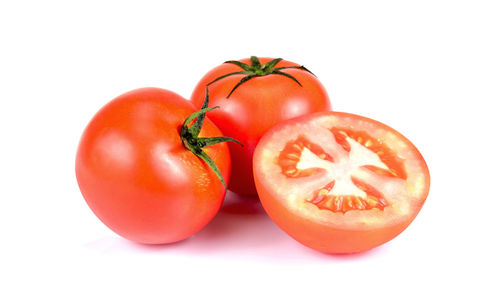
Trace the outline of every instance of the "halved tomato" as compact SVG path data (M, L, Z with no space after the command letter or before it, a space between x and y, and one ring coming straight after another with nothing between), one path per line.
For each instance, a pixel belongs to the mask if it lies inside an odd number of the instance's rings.
M402 232L418 214L429 192L430 178L426 163L414 145L397 131L375 120L351 114L335 112L322 112L286 121L274 127L263 136L255 150L254 159L254 177L259 197L266 211L274 222L297 241L316 250L329 253L349 253L367 250L380 245L392 239Z

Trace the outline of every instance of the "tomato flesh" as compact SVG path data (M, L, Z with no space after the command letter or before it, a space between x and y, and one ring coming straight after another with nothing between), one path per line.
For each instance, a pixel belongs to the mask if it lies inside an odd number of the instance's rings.
M267 132L257 147L254 157L254 175L261 202L272 219L286 232L301 243L318 250L331 253L346 253L366 250L386 242L395 237L409 225L421 208L429 190L429 173L424 160L416 148L400 133L374 120L346 113L324 112L286 121Z

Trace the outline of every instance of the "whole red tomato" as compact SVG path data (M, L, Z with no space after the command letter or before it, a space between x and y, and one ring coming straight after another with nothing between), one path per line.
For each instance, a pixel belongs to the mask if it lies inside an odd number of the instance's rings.
M240 61L229 61L211 70L199 81L192 94L191 100L195 105L200 106L205 92L205 86L209 85L210 91L210 106L221 106L207 115L221 130L223 134L237 139L243 143L243 147L235 144L229 143L232 162L231 180L229 184L229 189L237 193L245 195L255 195L256 191L253 179L252 164L252 155L259 140L266 131L281 121L306 114L330 109L330 104L328 96L323 86L313 74L304 67L288 61L277 59L251 57Z
M80 189L90 208L103 223L118 234L126 238L137 242L154 244L175 242L186 238L198 231L212 219L218 210L225 195L225 189L218 176L225 181L229 179L230 165L230 157L227 144L219 142L228 140L210 120L203 121L206 108L193 114L195 110L191 104L179 95L166 90L154 88L143 88L126 93L116 98L102 108L94 117L85 129L78 148L76 160L76 175ZM196 122L189 128L187 124L196 118Z

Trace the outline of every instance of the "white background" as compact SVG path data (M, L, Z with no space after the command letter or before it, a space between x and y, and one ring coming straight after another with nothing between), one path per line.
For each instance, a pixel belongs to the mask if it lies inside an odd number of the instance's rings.
M326 304L337 305L453 305L459 302L471 305L499 305L499 219L500 213L499 178L500 30L498 1L230 1L222 2L156 1L1 1L0 6L0 216L0 305L272 305ZM230 194L221 212L205 229L184 242L163 246L141 246L121 239L99 222L84 202L74 177L74 159L79 137L93 114L113 97L137 87L154 86L170 89L188 98L201 75L225 60L245 58L251 55L281 57L305 65L316 74L328 90L334 109L371 117L392 126L413 141L427 160L433 182L427 202L414 223L398 238L372 251L350 256L325 255L303 247L278 229L261 210L258 202L241 204L242 200Z

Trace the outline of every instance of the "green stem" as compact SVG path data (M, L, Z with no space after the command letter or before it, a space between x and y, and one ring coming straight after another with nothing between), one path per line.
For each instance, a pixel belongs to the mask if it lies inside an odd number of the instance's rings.
M201 109L188 116L183 123L180 134L184 146L195 155L204 161L215 173L223 185L226 190L227 186L216 164L203 150L204 147L211 146L223 142L232 141L242 145L239 141L230 137L221 136L217 137L199 137L205 118L206 113L214 109L219 108L218 106L212 107L208 107L209 95L207 86L206 89L206 94L204 102ZM189 124L196 119L195 123L189 126Z
M282 61L282 58L276 58L271 60L264 64L261 64L259 59L255 56L251 56L250 59L251 64L249 65L239 61L226 61L225 63L231 64L235 65L239 67L244 70L229 73L218 77L209 83L208 82L207 86L212 84L222 79L233 75L237 75L241 74L246 76L241 79L232 89L229 93L226 98L229 98L238 87L255 77L260 77L272 74L279 75L286 77L292 80L302 87L301 83L292 75L288 73L283 72L282 70L289 69L297 69L305 71L315 76L310 70L303 66L297 66L275 67L278 63Z

